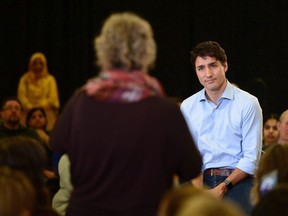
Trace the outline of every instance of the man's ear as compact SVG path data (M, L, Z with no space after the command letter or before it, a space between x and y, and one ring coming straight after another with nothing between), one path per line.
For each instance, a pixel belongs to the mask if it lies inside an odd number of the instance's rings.
M281 125L280 121L277 121L277 128L279 132L280 127L280 123Z
M225 74L228 69L228 62L225 62L223 66L224 66L224 68Z

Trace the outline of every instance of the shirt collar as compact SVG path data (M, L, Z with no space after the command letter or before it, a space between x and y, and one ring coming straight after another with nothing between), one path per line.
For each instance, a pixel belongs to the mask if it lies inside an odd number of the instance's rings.
M222 95L219 100L223 99L227 99L229 100L233 99L233 87L231 83L227 80L227 84L225 89ZM205 88L203 88L200 92L200 100L198 101L204 101L208 100L205 94Z

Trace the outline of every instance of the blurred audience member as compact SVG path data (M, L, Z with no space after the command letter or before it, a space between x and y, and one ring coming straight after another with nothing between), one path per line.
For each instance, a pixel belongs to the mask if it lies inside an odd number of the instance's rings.
M190 186L190 187L177 188L166 193L162 200L160 204L159 209L157 216L194 216L192 215L199 216L243 216L245 215L239 207L229 201L217 199L213 196L206 190L201 189Z
M58 112L60 105L57 84L54 76L49 73L46 58L44 54L39 52L36 52L31 56L28 67L28 71L22 76L19 82L18 89L18 97L23 104L24 112L23 118L21 120L23 125L25 123L26 115L29 110L35 107L40 107L44 108L47 115L48 122L47 129L50 130L53 128Z
M34 129L45 144L45 149L47 153L48 165L48 167L47 168L52 171L53 169L54 171L53 162L53 152L50 147L49 142L50 137L49 136L49 132L46 128L47 124L47 117L44 109L42 108L37 107L32 109L27 113L26 122L27 127L33 128Z
M288 215L288 184L280 184L266 194L254 208L252 212L251 216L278 216L282 215L284 216Z
M31 216L34 210L35 200L35 191L33 186L30 181L26 176L26 175L18 171L13 170L8 167L1 166L0 169L0 216Z
M277 124L279 120L279 116L276 114L272 113L264 118L263 121L263 145L262 150L264 151L272 144L276 144L278 141L279 135L279 131L277 127Z
M58 192L55 195L53 199L52 204L53 207L59 214L64 216L66 213L66 209L67 209L73 188L72 183L71 185L70 168L70 163L69 158L67 154L64 154L61 158L59 162L59 172L60 184L60 188Z
M30 110L29 111L26 118L26 123L27 127L33 128L38 134L45 144L44 146L46 153L47 158L47 162L44 173L47 178L47 184L50 190L52 197L58 191L59 187L59 179L56 174L56 170L57 170L53 162L53 155L57 155L58 158L58 153L52 151L52 150L49 144L49 132L46 128L47 124L47 119L45 111L42 107L37 107Z
M49 148L49 132L47 129L47 117L44 109L40 107L37 107L32 109L27 113L26 120L26 126L35 129L38 134L40 137Z
M31 138L23 136L17 136L15 137L9 137L0 139L0 166L6 166L12 169L20 171L26 175L32 183L35 189L36 193L36 203L34 215L40 216L45 215L49 216L58 215L56 212L54 212L51 206L51 200L48 188L47 188L43 172L45 167L46 161L46 157L44 148L35 140Z
M279 132L279 136L278 143L281 144L288 144L288 110L284 111L280 116L279 121L277 125Z
M253 205L256 205L261 199L262 195L266 192L268 186L271 188L273 187L273 184L284 183L288 183L288 145L275 144L270 147L267 150L262 156L260 160L259 166L255 174L255 180L254 185L251 191L251 200ZM268 176L274 171L276 171L276 176ZM262 183L267 183L271 185L264 186L266 187L264 188ZM266 180L269 181L264 182L265 177L271 178ZM266 190L263 192L263 188Z
M1 112L0 112L3 123L0 126L0 138L15 136L19 135L26 136L33 138L41 143L42 143L41 139L40 138L34 129L28 128L23 126L20 122L20 121L22 114L22 107L21 103L18 98L14 97L8 97L3 100L1 106Z
M155 61L156 53L156 46L150 24L145 20L132 13L118 13L109 17L104 24L100 36L96 38L95 43L99 65L101 69L99 76L88 81L86 85L71 98L57 121L51 135L50 144L56 151L68 153L71 164L71 178L74 189L66 212L67 216L92 215L114 215L155 216L161 198L164 192L173 186L173 174L177 175L182 179L190 180L200 174L202 163L202 159L195 145L178 105L165 97L161 86L156 79L148 75L148 71Z

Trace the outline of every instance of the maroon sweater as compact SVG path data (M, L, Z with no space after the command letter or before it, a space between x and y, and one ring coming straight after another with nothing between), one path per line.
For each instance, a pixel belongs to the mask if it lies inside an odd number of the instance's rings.
M67 212L68 216L91 215L128 215L138 216L155 215L162 196L172 186L172 175L177 174L183 179L190 179L195 177L201 172L202 159L194 144L188 128L178 106L165 98L155 97L134 103L124 104L100 102L87 96L82 92L73 96L63 111L51 135L51 144L54 150L68 153L71 163L71 176L74 189Z

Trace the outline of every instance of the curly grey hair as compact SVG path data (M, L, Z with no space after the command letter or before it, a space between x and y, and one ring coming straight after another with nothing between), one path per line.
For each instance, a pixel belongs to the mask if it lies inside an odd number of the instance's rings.
M103 70L120 69L128 71L139 70L146 70L154 64L156 57L156 44L153 35L153 31L149 23L142 18L132 13L124 12L126 13L120 13L112 14L105 22L102 28L101 33L98 37L95 38L95 47L97 54L97 63Z

